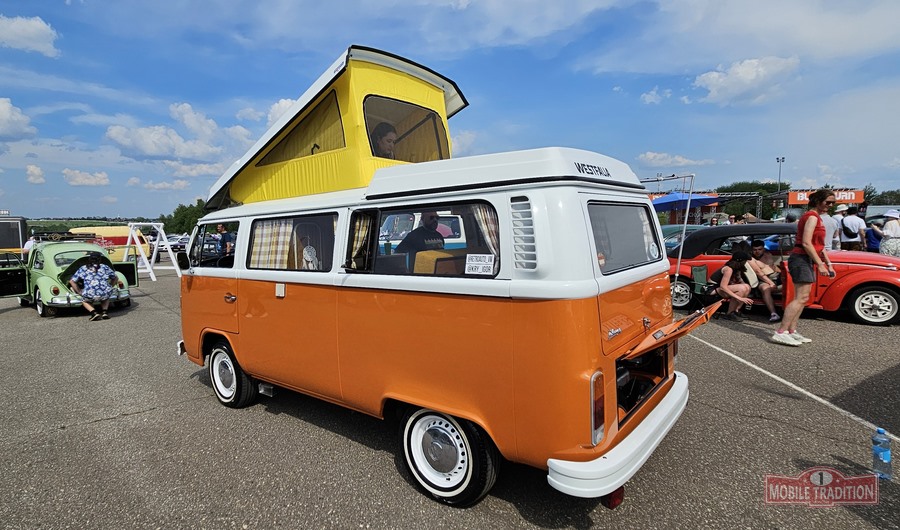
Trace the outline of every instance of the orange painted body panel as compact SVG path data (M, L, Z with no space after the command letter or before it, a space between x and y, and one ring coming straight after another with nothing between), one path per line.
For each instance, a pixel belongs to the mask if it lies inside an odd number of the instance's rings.
M337 290L333 287L285 283L285 298L275 297L275 282L242 280L238 304L241 332L236 341L236 356L242 368L255 376L279 385L300 390L333 400L341 400L340 365L337 349L338 341L336 304Z
M652 319L651 330L672 321L665 273L594 298L571 300L524 300L285 283L285 297L276 297L275 282L231 279L183 276L182 285L184 338L190 359L202 365L202 334L221 331L232 343L239 363L252 376L380 417L387 398L430 408L471 420L484 427L506 458L544 469L548 457L589 461L618 443L615 361L649 334L642 318ZM606 435L598 447L591 446L590 376L598 369L604 373ZM600 319L604 311L625 330L604 343L611 326ZM645 406L632 415L629 425L639 422L653 406ZM224 294L239 292L237 304L226 304ZM667 383L651 400L659 401L671 385Z
M215 332L226 336L238 334L238 320L237 303L227 303L225 296L229 294L238 295L238 281L233 278L226 278L186 275L181 277L181 297L182 335L189 360L198 364L203 365L202 341L207 332Z

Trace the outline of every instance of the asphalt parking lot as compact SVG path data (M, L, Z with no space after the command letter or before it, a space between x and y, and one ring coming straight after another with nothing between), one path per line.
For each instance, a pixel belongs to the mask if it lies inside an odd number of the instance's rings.
M143 276L131 308L113 311L111 321L88 322L81 310L44 320L12 299L0 300L2 391L0 443L0 528L17 528L723 528L900 528L900 484L881 481L879 505L816 508L800 505L766 505L763 483L766 474L796 475L814 466L829 466L850 477L866 473L871 465L870 438L874 424L900 434L900 327L867 327L850 322L849 316L807 312L799 330L815 342L797 349L768 343L772 328L761 312L742 323L712 321L681 342L678 368L690 377L691 401L678 424L626 487L625 502L616 510L606 510L598 501L568 497L548 487L545 471L504 463L496 486L481 503L465 510L439 505L419 493L403 469L393 428L384 422L284 390L243 410L229 410L216 402L205 370L174 354L180 336L178 283L174 271L159 271L156 283Z

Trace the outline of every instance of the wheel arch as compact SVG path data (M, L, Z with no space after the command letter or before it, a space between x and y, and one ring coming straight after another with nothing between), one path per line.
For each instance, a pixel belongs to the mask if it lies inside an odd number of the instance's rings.
M237 360L238 354L237 350L227 334L217 331L210 330L205 332L202 337L200 350L201 358L205 364L210 354L215 343L222 341L226 342Z
M850 309L851 298L854 293L861 288L877 288L889 290L900 298L900 278L895 282L879 279L872 279L860 281L859 278L852 277L844 280L836 282L829 286L824 296L820 298L819 303L823 309L831 311L842 309Z
M384 398L382 406L382 418L386 421L392 421L399 425L407 411L415 409L426 409L469 422L484 434L487 442L492 444L505 459L509 459L515 452L515 447L508 447L504 448L502 443L497 442L498 438L490 427L490 423L484 417L464 411L437 406L433 403L418 403L414 400L393 396Z

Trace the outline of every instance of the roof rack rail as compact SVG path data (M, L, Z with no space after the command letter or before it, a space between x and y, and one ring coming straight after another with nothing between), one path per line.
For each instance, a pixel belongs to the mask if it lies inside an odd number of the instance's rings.
M96 235L92 233L86 234L74 234L69 232L55 231L51 231L47 232L37 232L32 235L36 241L91 241L96 239Z

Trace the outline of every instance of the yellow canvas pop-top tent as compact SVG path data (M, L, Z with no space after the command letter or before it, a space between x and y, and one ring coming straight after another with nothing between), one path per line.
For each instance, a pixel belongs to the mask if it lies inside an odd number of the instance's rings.
M393 54L367 47L350 46L243 157L232 165L211 188L206 209L218 209L233 205L368 186L376 169L387 166L451 158L447 120L469 104L453 81L423 66ZM378 149L378 140L385 131L392 133L393 151L388 154Z

